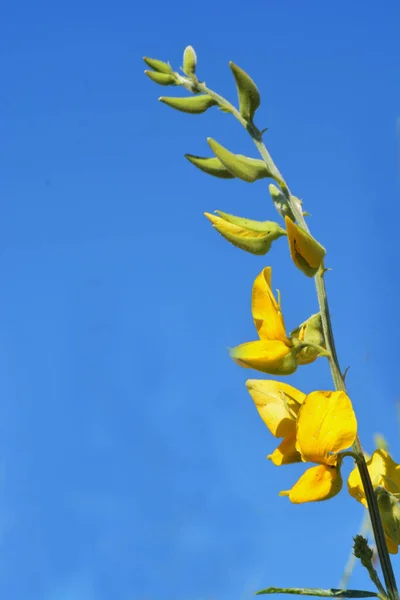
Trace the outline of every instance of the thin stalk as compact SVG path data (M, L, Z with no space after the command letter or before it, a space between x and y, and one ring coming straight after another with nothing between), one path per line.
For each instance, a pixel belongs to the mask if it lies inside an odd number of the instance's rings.
M216 100L219 106L232 114L248 132L270 172L280 186L295 217L297 222L309 234L309 229L305 221L301 206L293 197L288 186L262 140L262 134L255 125L245 120L237 109L224 98L197 80L179 76L179 83L189 91L204 92ZM356 461L366 496L370 517L378 554L388 594L392 600L399 600L398 590L386 542L385 536L377 502L359 438L357 437L352 448L357 457ZM325 269L322 265L314 278L325 338L326 347L330 355L328 359L334 385L336 390L346 391L345 382L340 367L335 345L327 296L324 278Z

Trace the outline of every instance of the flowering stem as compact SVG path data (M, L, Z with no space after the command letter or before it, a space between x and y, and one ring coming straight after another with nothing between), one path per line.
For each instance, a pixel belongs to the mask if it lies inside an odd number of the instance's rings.
M258 150L274 179L279 185L298 223L309 234L309 229L305 221L301 206L291 194L288 186L274 162L262 140L262 132L252 123L246 121L235 107L221 96L208 88L204 83L198 81L195 77L191 78L178 76L180 84L191 92L200 92L208 94L218 103L219 107L232 114L249 133ZM399 600L399 596L395 578L387 546L384 532L376 498L364 456L361 444L357 436L352 448L357 457L357 464L367 500L371 522L381 566L388 594L391 600ZM325 269L323 264L314 278L326 344L326 348L329 353L328 359L333 380L336 390L342 391L346 390L345 382L340 367L335 345L327 296L324 278Z

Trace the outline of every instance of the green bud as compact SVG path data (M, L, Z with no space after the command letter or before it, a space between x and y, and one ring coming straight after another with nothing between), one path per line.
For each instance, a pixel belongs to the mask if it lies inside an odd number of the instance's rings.
M238 93L239 107L240 113L245 120L252 122L255 112L260 104L260 94L253 80L239 67L230 61L229 65L235 78Z
M211 158L204 157L194 156L196 155L185 154L185 158L194 165L204 172L215 177L225 179L231 179L235 177L223 164L217 157L209 157Z
M366 538L360 535L356 535L353 539L354 540L353 551L355 557L359 559L363 565L367 568L371 566L373 558L373 550L369 546Z
M228 170L235 176L249 183L255 182L256 180L268 177L272 177L271 173L268 169L264 161L247 157L239 154L233 154L221 145L211 138L208 138L207 141L213 151Z
M196 70L197 58L196 54L192 46L187 46L184 51L183 60L183 72L189 77L193 76Z
M256 255L264 255L270 250L272 242L287 233L276 223L267 221L262 222L246 219L218 211L214 211L220 216L204 213L213 225L216 230L226 239L235 246Z
M228 214L221 211L216 210L215 213L228 222L239 226L255 232L272 234L272 231L274 231L276 236L274 239L286 235L286 231L281 227L277 223L269 221L260 221L243 218Z
M296 220L285 196L274 184L269 184L269 191L276 209L280 215L284 218L288 215L292 220Z
M160 97L159 100L169 106L173 108L186 113L195 114L200 114L205 112L209 108L217 104L217 102L210 96L206 94L194 96L184 98L164 97Z
M400 543L400 509L398 501L394 495L379 485L375 490L377 498L379 510L381 516L385 534L393 544L398 546Z
M145 74L153 81L161 85L176 85L176 80L174 76L169 74L154 71L144 70Z
M172 68L169 63L164 62L156 59L152 59L147 57L143 57L144 62L151 68L155 71L161 73L167 74L171 74L172 75L174 73Z
M298 327L298 328L291 332L290 337L298 340L301 342L312 344L320 347L326 349L325 340L323 330L322 321L320 313L316 313ZM298 364L302 365L314 362L320 354L317 349L310 346L302 349L297 356Z

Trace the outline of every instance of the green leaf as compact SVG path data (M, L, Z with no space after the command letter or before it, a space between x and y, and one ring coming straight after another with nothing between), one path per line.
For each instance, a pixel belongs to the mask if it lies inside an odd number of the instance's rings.
M235 78L238 94L239 106L239 110L243 118L247 121L252 122L255 112L259 106L261 101L259 92L256 85L249 75L234 63L230 61L229 65Z
M199 169L208 174L214 176L218 178L227 179L233 179L234 175L229 171L217 157L201 157L189 154L185 154L185 158Z
M338 589L330 589L326 590L318 588L282 588L270 587L263 590L256 592L256 595L280 593L289 594L336 598L359 598L376 597L379 595L375 592L358 590Z
M208 143L215 154L229 171L235 176L247 182L252 183L259 179L273 176L268 169L264 161L247 157L239 154L233 154L221 145L211 138L207 138Z
M160 97L159 100L165 104L175 109L186 113L195 114L200 114L205 112L209 108L216 105L217 103L212 97L206 94L201 95L183 98L165 97Z
M173 75L173 70L170 64L164 62L159 60L146 57L143 57L144 62L151 68L155 71L160 73L169 74Z

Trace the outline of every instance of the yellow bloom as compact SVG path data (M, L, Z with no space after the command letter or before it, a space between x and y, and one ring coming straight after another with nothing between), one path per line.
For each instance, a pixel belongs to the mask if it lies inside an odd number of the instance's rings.
M285 222L286 226L290 252L293 261L298 268L309 277L313 277L316 273L321 265L326 253L325 248L320 244L308 233L295 224L289 216L285 216Z
M297 368L296 351L291 340L287 337L283 318L280 307L275 298L271 289L271 267L266 267L256 278L253 286L252 297L252 312L255 325L260 339L252 342L242 344L231 349L231 356L235 362L241 366L258 370L265 373L287 375L295 372Z
M278 447L268 458L277 466L297 462L301 462L302 458L296 447L296 419L301 405L306 395L300 391L287 384L281 382L269 380L248 380L246 383L247 388L254 402L260 416L272 435L283 440Z
M367 466L374 489L378 488L382 488L391 494L390 498L399 500L400 496L400 465L393 460L387 451L383 449L380 449L375 451L367 462ZM393 554L397 554L400 540L398 532L393 529L393 511L381 510L384 503L382 499L380 507L383 525L389 552ZM357 500L367 508L367 501L358 468L356 466L350 474L348 480L348 490L351 496Z
M342 482L338 460L338 453L352 445L355 439L357 431L357 423L350 399L344 392L322 391L315 391L306 396L299 410L296 422L296 448L304 462L312 462L318 465L307 470L298 481L291 490L281 492L280 495L286 495L294 503L299 503L326 500L336 495L342 487Z

